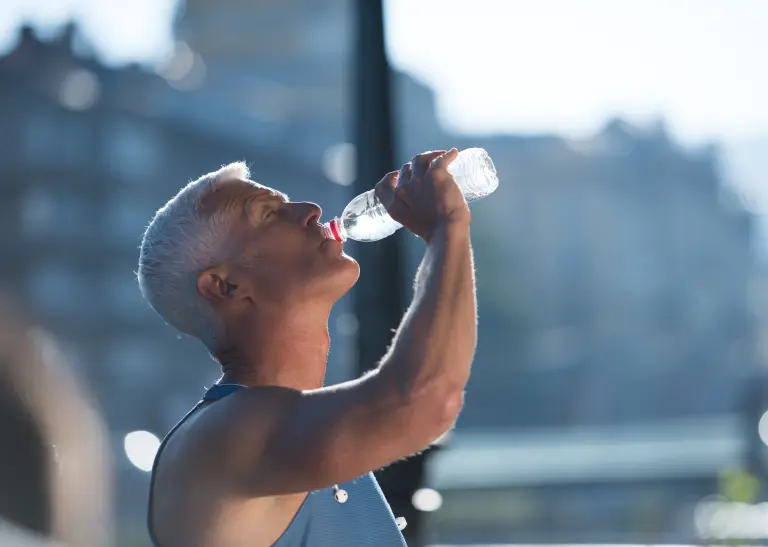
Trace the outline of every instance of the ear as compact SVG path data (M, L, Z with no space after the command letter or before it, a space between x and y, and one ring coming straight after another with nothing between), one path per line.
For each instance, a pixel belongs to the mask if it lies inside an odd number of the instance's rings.
M219 301L231 300L239 297L238 288L238 284L224 267L214 267L206 270L199 274L196 284L198 293L205 299L212 303Z

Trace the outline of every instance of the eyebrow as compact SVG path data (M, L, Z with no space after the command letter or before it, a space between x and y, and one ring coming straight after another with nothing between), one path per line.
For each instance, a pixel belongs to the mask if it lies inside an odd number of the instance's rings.
M251 196L247 200L247 202L268 203L278 200L283 203L286 203L290 201L288 196L281 192L274 190L269 190L265 189L263 191Z
M281 198L286 203L290 201L290 199L288 195L282 192L276 190L272 190L272 194L277 197Z
M254 202L266 203L278 199L283 202L288 202L290 198L285 194L273 189L250 182L243 185L243 181L226 181L207 189L199 199L196 205L197 210L200 214L208 216L220 211Z

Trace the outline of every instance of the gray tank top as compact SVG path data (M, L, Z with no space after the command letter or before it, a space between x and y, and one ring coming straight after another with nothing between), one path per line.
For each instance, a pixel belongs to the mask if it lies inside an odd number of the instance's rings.
M390 508L373 474L369 473L337 486L348 494L346 503L337 502L333 487L310 492L287 528L272 547L407 547L406 543ZM165 437L156 455L150 486L148 514L148 526L153 545L161 547L154 534L152 523L152 492L157 464L161 453L171 435L204 402L218 400L246 386L235 384L216 384L207 391L202 399Z

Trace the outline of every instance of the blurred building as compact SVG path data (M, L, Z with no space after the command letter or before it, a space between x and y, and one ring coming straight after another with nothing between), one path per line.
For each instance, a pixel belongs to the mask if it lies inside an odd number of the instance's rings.
M352 141L353 107L352 78L354 38L352 3L348 0L303 0L299 2L264 0L249 2L230 0L213 3L202 0L180 1L175 24L177 41L175 52L159 71L173 87L196 89L207 108L179 110L180 119L192 120L213 130L234 131L254 142L277 148L291 157L314 166L332 162L338 145ZM397 123L394 129L399 149L409 158L415 153L433 148L446 138L436 119L433 90L409 75L394 70L392 82ZM222 124L222 119L240 119L242 123ZM342 178L352 184L353 176Z
M717 149L685 150L671 141L662 125L642 129L614 119L590 140L570 141L554 136L452 135L438 125L432 90L406 75L397 73L394 82L400 162L422 149L482 146L490 152L499 173L500 187L492 196L473 204L473 239L477 251L480 315L478 363L472 377L468 403L459 425L465 428L554 427L577 425L611 425L700 416L718 416L738 410L745 382L756 368L756 319L753 287L757 272L754 244L754 218L721 181ZM421 248L413 244L412 267L420 257ZM470 405L473 396L485 404Z
M126 432L145 429L161 437L194 403L220 372L198 343L175 335L142 301L135 277L141 235L152 214L189 180L231 161L246 160L254 179L337 210L345 203L346 189L330 183L320 170L303 167L280 153L252 145L237 134L213 136L208 129L179 118L184 109L194 110L200 99L193 90L173 89L166 79L133 66L116 69L104 67L92 55L76 55L71 51L79 36L71 25L58 37L44 43L29 28L22 29L17 47L0 59L0 250L3 257L0 284L12 288L71 349L74 362L82 366L101 404L114 437L113 446L118 467L118 508L123 534L137 534L136 545L147 544L143 523L149 475L129 465L122 446ZM352 326L342 309L335 312L341 326L335 339L328 380L336 381L349 375Z
M270 146L280 147L287 155L318 166L329 147L350 139L352 23L349 0L304 0L296 3L277 0L260 0L256 2L187 0L180 3L176 25L177 37L177 55L186 60L190 54L200 68L190 69L188 78L194 79L195 71L205 70L205 78L199 88L210 104L225 105L245 121L239 129L248 134L258 131L267 136Z
M479 343L464 410L449 448L434 456L429 483L443 493L444 505L431 519L436 542L573 541L697 541L693 512L701 498L718 492L720 472L748 464L748 446L757 436L756 421L743 415L750 384L757 374L756 327L752 289L756 272L752 218L721 180L717 149L686 150L673 143L661 125L642 128L613 119L593 138L572 142L555 136L465 136L449 134L436 123L434 101L428 88L403 76L395 81L403 162L416 151L407 144L437 148L482 146L491 153L501 178L496 194L472 206L480 315ZM422 251L413 245L413 266Z
M502 182L495 195L473 205L473 233L479 282L480 340L465 409L449 447L435 455L428 482L443 493L443 507L432 516L434 538L443 542L696 540L692 512L702 497L717 492L719 472L743 464L750 432L741 426L745 389L755 371L755 325L748 293L753 274L752 220L721 184L716 150L682 150L659 128L637 128L614 120L592 139L575 142L552 136L465 136L450 134L437 123L433 91L407 74L393 75L399 162L429 148L482 146L492 154ZM147 477L122 459L124 433L135 429L164 433L218 374L198 345L174 335L141 301L134 277L140 235L151 214L187 180L235 159L252 163L254 178L338 211L349 197L344 186L354 179L349 142L350 23L347 2L187 1L179 12L177 51L154 75L134 66L109 70L93 58L73 55L74 30L51 42L41 42L26 28L16 49L0 60L0 217L3 260L0 282L14 286L76 351L107 413L121 470L119 507L123 521L135 524L142 541ZM343 307L335 311L329 383L343 378L353 369L355 318ZM411 237L412 268L421 256L421 244Z
M498 193L477 206L478 245L491 245L495 252L478 274L492 300L489 312L506 314L506 339L502 342L491 326L481 330L480 350L495 364L491 382L475 375L472 387L485 396L500 388L515 403L506 416L484 406L466 407L465 426L536 426L613 425L687 417L720 415L737 411L743 384L755 368L755 324L749 289L755 272L752 218L720 182L714 150L687 151L677 147L661 129L642 130L614 120L591 141L569 142L555 138L513 140L505 137L481 140L496 160L502 180Z

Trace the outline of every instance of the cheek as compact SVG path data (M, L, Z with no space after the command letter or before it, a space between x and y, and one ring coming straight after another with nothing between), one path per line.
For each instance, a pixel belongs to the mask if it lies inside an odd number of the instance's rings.
M312 277L319 264L320 253L308 251L297 244L296 246L285 246L279 249L274 249L267 255L262 255L259 266L259 276L278 284Z

